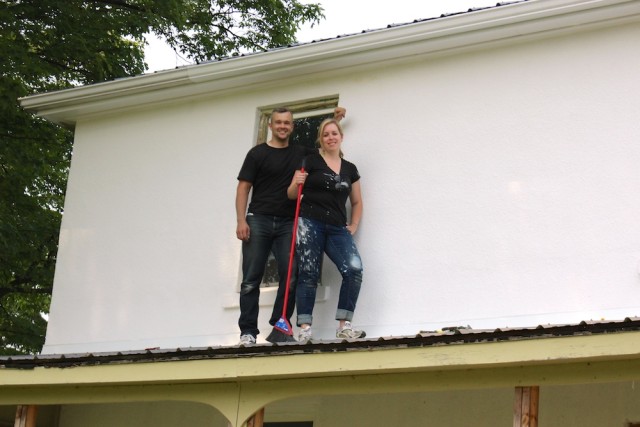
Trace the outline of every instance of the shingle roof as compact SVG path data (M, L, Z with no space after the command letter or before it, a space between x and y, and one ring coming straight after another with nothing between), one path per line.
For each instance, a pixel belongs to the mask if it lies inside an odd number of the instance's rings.
M414 336L392 336L368 339L315 341L305 343L259 344L245 347L241 345L237 346L197 347L170 349L148 349L129 351L71 354L58 354L0 357L0 368L11 369L32 369L36 367L61 368L83 366L132 363L239 358L314 353L361 351L369 351L378 349L424 347L444 345L461 345L465 344L548 338L617 333L640 330L640 318L634 317L616 321L583 321L578 324L556 325L541 325L529 328L501 328L493 330L481 330L464 327L445 328L441 331L423 331Z

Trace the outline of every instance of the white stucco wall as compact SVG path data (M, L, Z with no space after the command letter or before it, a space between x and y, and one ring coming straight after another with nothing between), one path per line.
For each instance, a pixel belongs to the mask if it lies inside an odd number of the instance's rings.
M354 323L366 329L368 336L404 335L455 325L490 328L572 322L598 318L617 319L640 314L640 196L640 131L639 26L630 24L442 56L414 57L407 61L309 76L307 81L273 83L272 87L198 100L78 121L65 209L45 353L96 351L236 344L240 243L235 237L234 201L237 171L256 137L258 107L338 94L348 113L343 151L360 169L365 209L357 240L366 271ZM314 330L317 338L332 338L339 281L334 267L327 261L324 274L330 297L316 305ZM268 334L269 295L264 296L260 328Z

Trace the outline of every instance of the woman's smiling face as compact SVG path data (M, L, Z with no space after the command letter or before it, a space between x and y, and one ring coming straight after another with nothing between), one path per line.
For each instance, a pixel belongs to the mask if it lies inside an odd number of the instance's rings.
M338 149L339 152L342 141L342 135L338 127L335 123L327 123L322 130L321 141L320 139L321 147L324 151L330 152Z

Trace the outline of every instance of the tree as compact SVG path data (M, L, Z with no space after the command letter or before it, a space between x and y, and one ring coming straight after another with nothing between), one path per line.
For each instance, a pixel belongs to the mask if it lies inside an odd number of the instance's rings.
M144 55L145 37L154 32L192 61L199 62L283 46L295 42L295 33L306 21L315 24L324 16L318 4L303 5L297 0L3 0L0 4L0 159L0 342L0 354L38 353L43 346L46 322L43 317L48 311L52 286L65 187L72 153L72 131L28 114L18 106L18 97L140 74L145 70Z

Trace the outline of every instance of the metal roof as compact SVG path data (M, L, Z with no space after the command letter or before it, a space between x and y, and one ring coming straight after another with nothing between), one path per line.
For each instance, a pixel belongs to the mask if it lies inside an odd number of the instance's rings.
M443 13L438 16L425 18L414 19L413 21L401 23L392 23L387 25L386 27L370 29L364 29L359 32L339 35L335 37L331 38L312 40L310 43L335 39L378 31L415 24L449 17L459 15L490 9L494 9L498 7L527 2L533 0L515 0L513 1L497 2L494 6L474 7L462 11L447 13ZM300 44L307 44L306 43L298 43Z
M305 343L258 344L249 346L238 345L234 346L196 347L169 349L156 348L128 351L68 354L52 354L0 357L0 368L9 369L32 369L38 367L56 368L116 364L239 358L316 353L335 353L355 351L368 351L382 349L392 349L467 344L589 335L620 333L640 330L640 318L635 317L614 321L583 321L578 324L556 325L540 325L528 328L500 328L493 330L480 330L467 327L457 327L445 328L441 331L423 331L413 336L391 336L369 339L312 341Z
M194 64L188 64L176 66L175 69L197 65L223 61L240 57L250 56L267 52L271 52L294 47L323 42L364 34L387 30L393 28L403 27L414 24L446 18L490 9L494 9L498 7L533 1L531 0L516 0L512 1L498 2L493 6L475 7L463 11L447 13L443 13L438 16L426 18L415 19L411 22L397 23L392 23L380 28L364 29L358 32L354 33L341 34L334 37L316 39L306 42L298 42L283 46L267 49L263 51L249 52L242 53L235 55L223 57L206 61L198 62ZM167 71L165 70L159 70L152 73Z

